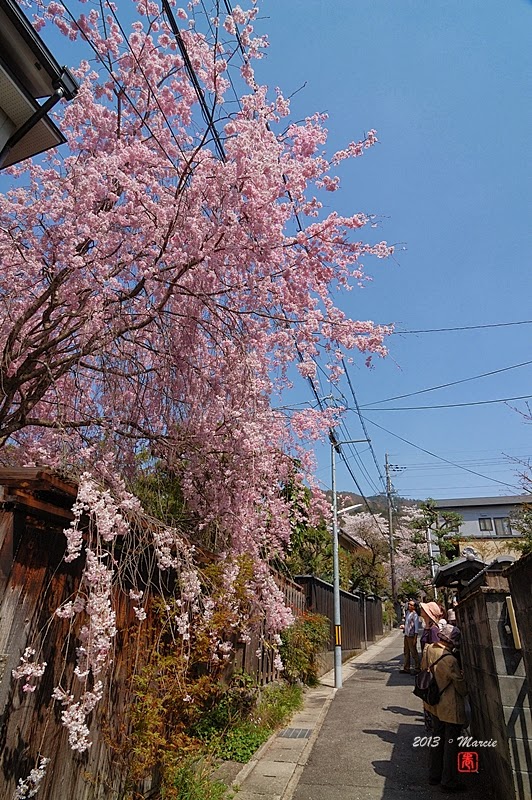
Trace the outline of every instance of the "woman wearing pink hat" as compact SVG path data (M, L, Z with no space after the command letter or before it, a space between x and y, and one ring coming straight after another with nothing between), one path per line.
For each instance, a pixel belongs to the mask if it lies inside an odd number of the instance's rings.
M425 626L420 638L421 649L422 653L426 644L434 644L438 642L439 623L443 617L442 611L438 603L433 601L426 603L420 602L421 615Z
M434 626L438 633L438 643L427 645L423 653L421 666L423 670L429 670L433 673L440 691L440 701L434 706L424 702L424 711L430 715L435 745L429 749L429 784L433 785L440 784L442 792L451 793L463 791L466 786L459 781L457 766L457 759L459 739L462 729L467 723L464 700L467 691L467 687L453 650L459 647L461 634L457 627L445 623L441 630L438 625Z

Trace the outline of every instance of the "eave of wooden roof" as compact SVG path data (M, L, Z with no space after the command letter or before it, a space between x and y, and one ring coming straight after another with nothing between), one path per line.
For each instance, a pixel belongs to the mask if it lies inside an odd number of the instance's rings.
M55 472L38 467L5 468L0 468L0 486L22 489L28 491L53 491L74 498L77 496L77 485L72 481L68 481Z

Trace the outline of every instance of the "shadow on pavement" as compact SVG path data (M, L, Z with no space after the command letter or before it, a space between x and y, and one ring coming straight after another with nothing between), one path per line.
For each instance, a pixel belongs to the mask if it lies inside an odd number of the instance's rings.
M412 693L414 676L398 672L402 664L402 641L392 636L384 646L365 662L351 661L343 688L339 690L329 708L293 796L293 800L434 800L448 796L439 787L428 785L428 745L421 702ZM469 800L506 800L492 793L483 771L483 759L490 756L485 752L480 754L480 772L463 776L468 785L466 793L454 795Z
M393 747L390 758L386 760L373 760L372 765L375 773L385 778L380 800L395 800L399 797L417 798L423 796L430 800L446 796L438 786L429 786L428 781L428 762L429 754L428 745L415 747L415 742L429 739L421 724L399 724L397 732L392 734L386 730L374 730L364 729L364 733L377 736L383 741L392 743ZM466 800L503 800L492 794L492 788L482 767L482 756L488 756L481 752L480 772L460 775L465 787L465 791L451 796L462 797Z
M383 708L384 711L388 711L392 713L401 715L402 716L414 716L419 718L424 716L419 710L413 710L408 708L397 706L388 706Z

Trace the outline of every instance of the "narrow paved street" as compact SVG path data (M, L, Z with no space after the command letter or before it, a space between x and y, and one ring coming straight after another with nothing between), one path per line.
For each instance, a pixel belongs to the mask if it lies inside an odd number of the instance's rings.
M320 687L307 691L303 710L294 715L289 727L270 739L241 771L234 781L238 800L434 800L448 796L439 787L428 785L427 746L415 746L426 735L420 701L412 693L414 677L400 673L403 641L400 631L394 631L343 666L343 688L335 691L333 671L322 677ZM468 791L453 796L462 797L466 800L505 800L485 778L485 761L492 750L479 750L480 768L478 773L463 775Z
M343 688L337 692L330 706L293 792L283 796L299 800L428 800L445 796L439 786L429 786L427 779L427 747L415 747L416 737L426 736L420 702L412 693L414 677L398 673L402 660L402 635L397 631L345 666ZM490 792L482 773L483 759L490 756L488 751L480 751L480 774L463 775L469 790L460 795L471 800L505 800Z

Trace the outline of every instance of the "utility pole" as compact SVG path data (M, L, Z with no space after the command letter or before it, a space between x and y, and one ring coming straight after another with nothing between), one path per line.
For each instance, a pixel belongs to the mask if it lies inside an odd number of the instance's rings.
M390 477L390 466L387 452L385 458L386 489L388 512L389 544L390 554L390 563L391 585L392 600L395 611L397 601L396 576L395 571L395 551L393 533L394 535L393 524L393 512L392 493L393 489Z
M435 563L433 555L432 544L432 528L429 524L427 527L427 545L429 562L430 566L431 580L434 596L434 598L437 602L438 596L437 590L435 584Z
M332 494L333 529L333 617L335 643L334 650L334 668L335 688L342 688L342 653L340 599L339 568L338 518L336 487L336 477L335 454L340 452L340 446L332 429L329 436L331 444L331 472Z
M346 444L366 441L368 439L339 441L336 437L333 429L328 432L331 446L331 473L332 495L332 508L333 558L333 618L335 643L334 650L334 684L336 689L342 688L342 648L341 625L340 592L339 561L338 522L338 511L336 485L336 453L341 454L341 444ZM341 510L343 511L359 508L358 505Z

